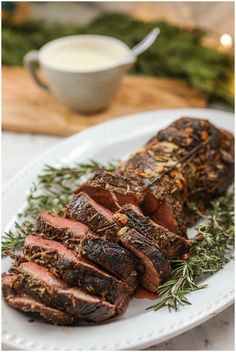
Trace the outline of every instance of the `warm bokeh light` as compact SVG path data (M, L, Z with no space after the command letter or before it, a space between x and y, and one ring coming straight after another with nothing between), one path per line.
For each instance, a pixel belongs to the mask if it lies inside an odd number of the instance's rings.
M223 34L220 38L220 43L226 48L231 48L232 46L232 39L230 35L228 34Z

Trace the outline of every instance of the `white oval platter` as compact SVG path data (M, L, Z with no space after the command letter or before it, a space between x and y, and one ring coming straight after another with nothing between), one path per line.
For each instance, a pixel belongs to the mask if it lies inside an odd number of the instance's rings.
M36 350L122 350L144 348L162 342L188 330L214 316L233 303L234 295L234 263L230 262L219 272L204 281L209 285L206 289L194 292L188 297L192 304L181 307L177 312L170 312L166 309L162 309L156 312L144 309L153 304L153 300L133 298L130 303L128 309L124 315L109 323L87 327L57 327L44 323L37 322L29 323L23 314L2 303L2 343L10 349ZM165 127L176 119L182 116L205 118L209 120L217 126L233 132L234 128L233 115L222 111L203 109L174 109L172 110L161 110L142 113L113 120L93 127L66 139L20 172L6 185L3 191L3 210L2 221L3 229L8 228L16 215L25 203L28 189L46 164L61 165L67 165L92 159L102 162L124 158L140 147L159 130ZM3 259L2 264L2 271L7 271L10 264L9 259Z

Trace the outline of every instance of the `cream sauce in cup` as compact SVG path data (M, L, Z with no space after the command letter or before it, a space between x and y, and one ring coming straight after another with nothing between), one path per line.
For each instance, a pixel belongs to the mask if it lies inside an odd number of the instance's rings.
M137 59L130 56L129 61L124 62L123 58L130 54L130 48L124 43L118 39L106 36L94 35L77 35L57 39L44 45L39 51L32 51L26 54L24 58L25 65L35 81L41 88L49 90L63 103L73 109L88 114L99 111L106 108L110 104L118 89L123 76ZM37 72L37 64L39 63L47 79L47 83L42 81Z
M121 56L119 52L113 51L108 48L102 48L96 45L91 45L82 44L71 47L56 49L48 54L48 59L55 68L67 69L67 68L79 70L82 69L84 70L89 69L98 69L106 67L115 64L119 60Z

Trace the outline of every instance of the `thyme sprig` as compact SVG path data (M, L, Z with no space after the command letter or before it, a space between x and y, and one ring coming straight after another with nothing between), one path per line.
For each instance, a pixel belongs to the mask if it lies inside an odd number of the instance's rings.
M77 164L72 167L57 167L46 165L42 173L38 177L36 182L32 185L27 198L27 207L18 215L19 221L15 223L14 229L4 233L2 236L2 252L4 256L5 251L14 251L20 248L24 242L25 236L33 230L35 218L39 212L46 210L62 215L65 210L65 206L68 202L73 192L78 185L85 180L85 178L98 171L104 170L109 171L115 170L116 164L115 162L110 162L106 165L104 165L92 160L87 163L83 163Z
M170 279L159 287L157 294L161 296L157 303L147 308L149 310L158 310L165 306L170 310L177 310L178 305L191 304L186 296L192 292L204 288L208 285L198 282L207 275L212 274L223 268L224 264L228 263L233 257L229 255L229 251L233 248L234 242L234 195L231 193L212 202L212 206L205 218L205 222L199 225L197 234L194 239L189 255L186 259L172 261L173 270Z

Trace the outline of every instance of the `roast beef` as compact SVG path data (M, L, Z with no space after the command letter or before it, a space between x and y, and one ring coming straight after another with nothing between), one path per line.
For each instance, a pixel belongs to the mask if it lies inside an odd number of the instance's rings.
M154 221L167 228L171 231L180 235L185 235L187 227L193 224L196 220L196 214L192 209L192 202L203 211L213 197L224 194L226 190L233 180L233 172L234 168L233 157L233 136L228 132L218 129L205 120L189 118L181 118L167 128L159 132L156 137L152 138L145 146L132 156L118 168L117 172L135 180L141 186L145 188L145 197L141 207L145 214L150 216Z
M117 221L119 221L122 226L126 226L130 228L133 228L146 237L152 240L160 249L165 255L168 259L172 259L180 257L183 254L189 251L192 242L188 240L171 232L167 229L155 223L148 217L143 215L140 209L136 206L132 204L125 204L120 210L116 212L115 217Z
M24 255L27 260L36 263L49 269L52 273L60 278L70 285L73 286L78 286L83 290L89 293L100 296L114 304L118 312L123 311L127 306L129 298L127 285L108 274L84 258L78 255L61 244L52 240L46 240L37 236L29 235L26 238L24 245Z
M131 252L139 258L143 266L142 279L142 285L148 290L152 292L156 292L161 282L165 281L170 275L171 271L170 263L165 256L155 244L155 243L150 240L146 237L142 235L134 229L123 228L119 231L118 235L122 244Z
M39 300L49 306L66 312L82 319L94 322L100 322L108 319L114 316L116 312L115 306L95 296L88 294L76 287L70 287L64 282L60 280L47 269L40 266L32 262L19 264L20 266L12 268L12 271L17 274L14 286L22 289L37 300Z
M80 186L75 192L76 194L82 191L89 195L93 199L98 203L105 207L113 212L119 209L123 204L130 203L138 205L142 202L144 195L142 188L137 184L137 182L124 176L115 174L110 172L103 171L99 171L91 178L86 182Z
M68 218L79 221L85 224L95 233L100 236L104 236L109 239L115 241L116 239L116 234L119 229L119 226L113 218L113 213L107 209L97 203L89 196L83 192L81 192L74 196L71 201L68 205L66 214Z
M115 243L113 243L107 240L99 238L85 238L82 244L82 250L81 254L85 257L98 265L114 275L121 280L127 283L129 288L130 293L133 293L137 286L139 282L138 268L139 264L138 260L129 251Z
M157 141L172 141L178 148L178 158L182 157L197 147L203 145L192 157L185 162L182 168L183 175L186 180L186 190L189 197L190 201L198 201L200 196L201 201L207 204L215 196L223 195L233 181L234 167L234 138L232 134L222 129L218 129L206 120L200 119L182 118L177 120L166 129L157 133ZM175 136L173 139L173 131ZM204 147L204 142L206 143Z
M55 325L75 325L79 320L74 316L54 308L52 308L39 301L38 301L29 295L22 292L18 289L14 289L14 284L17 280L17 275L4 275L2 278L3 297L6 303L12 307L17 309L27 314L32 318L36 319L40 318L45 321L51 323Z

